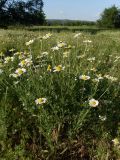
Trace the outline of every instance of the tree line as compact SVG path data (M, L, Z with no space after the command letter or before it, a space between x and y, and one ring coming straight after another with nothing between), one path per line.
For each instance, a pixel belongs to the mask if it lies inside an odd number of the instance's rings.
M95 25L95 22L93 21L89 21L75 20L61 19L47 19L45 24L49 26L78 26L87 25L88 26Z
M0 25L6 25L23 24L27 25L32 24L43 24L45 21L45 15L43 11L43 6L44 4L42 0L0 0Z

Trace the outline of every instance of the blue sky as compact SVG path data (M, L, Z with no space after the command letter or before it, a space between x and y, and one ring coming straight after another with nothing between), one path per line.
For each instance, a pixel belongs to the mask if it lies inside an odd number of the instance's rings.
M43 0L44 2L44 11L46 15L47 19L65 19L82 20L89 20L93 21L99 19L99 17L101 13L104 9L105 8L110 7L115 4L116 6L120 7L120 0Z

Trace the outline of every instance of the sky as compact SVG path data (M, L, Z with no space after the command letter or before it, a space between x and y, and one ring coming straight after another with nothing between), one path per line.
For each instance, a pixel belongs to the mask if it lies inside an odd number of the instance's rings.
M43 9L46 15L46 18L49 19L65 19L78 20L82 20L97 21L95 20L99 19L100 15L103 11L106 8L110 7L115 4L118 7L120 7L120 0L43 0L44 2L44 9Z

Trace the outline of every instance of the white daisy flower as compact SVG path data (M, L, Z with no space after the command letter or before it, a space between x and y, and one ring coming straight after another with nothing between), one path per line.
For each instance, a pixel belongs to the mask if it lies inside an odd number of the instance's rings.
M59 72L63 70L65 69L63 68L66 68L61 65L57 65L59 66L55 66L53 69L55 70L52 72Z
M45 98L39 98L35 100L36 105L41 105L46 103L47 101L47 99Z
M89 101L89 105L92 107L97 107L99 105L99 101L94 99L90 99Z
M27 71L26 70L25 68L19 68L14 72L19 76L20 76Z
M80 77L79 75L79 79L84 80L85 80L85 81L90 79L90 76L85 75L81 75Z
M78 33L74 35L74 38L78 38L81 34L82 36L82 33Z
M60 49L58 48L60 47L56 46L51 48L53 52L54 51L58 51Z
M27 43L26 41L26 46L32 45L31 44L35 41L33 39L29 41Z

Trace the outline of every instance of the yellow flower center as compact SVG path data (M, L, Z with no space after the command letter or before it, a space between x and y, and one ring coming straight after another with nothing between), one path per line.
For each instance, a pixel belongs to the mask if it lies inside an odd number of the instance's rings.
M51 65L48 65L47 71L51 71Z
M19 76L20 75L24 73L23 72L20 68L18 71Z
M96 105L96 102L94 101L93 100L92 105Z
M83 75L82 78L83 80L87 80L89 78L87 76Z
M27 64L26 63L25 60L22 60L21 63L23 65Z
M43 103L43 99L41 98L39 98L38 101L39 105L41 103Z
M56 71L61 71L62 69L62 65L61 67L60 65L56 67Z

